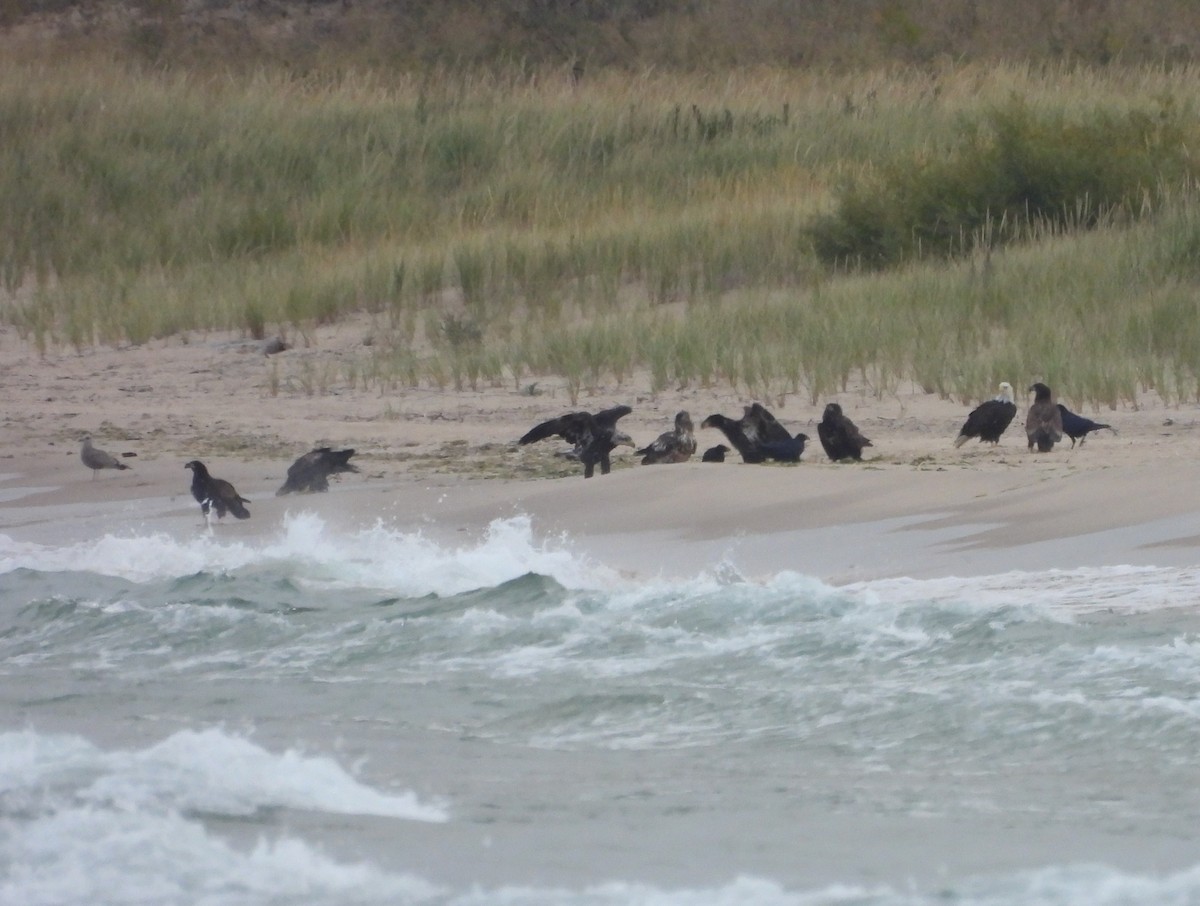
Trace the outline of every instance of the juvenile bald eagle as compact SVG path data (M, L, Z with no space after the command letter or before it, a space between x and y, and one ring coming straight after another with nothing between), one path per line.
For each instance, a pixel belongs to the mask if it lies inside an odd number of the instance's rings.
M643 456L642 465L686 462L694 453L697 447L692 420L687 411L679 411L675 417L675 426L672 431L664 432L650 444L636 452Z
M105 469L128 470L130 467L122 463L108 452L94 447L90 436L84 438L80 455L82 463L88 468L92 470L94 480L99 470Z
M584 464L584 477L589 478L594 475L595 465L600 464L601 474L609 474L611 467L611 452L618 446L636 446L629 435L616 429L618 420L633 411L629 406L621 405L595 413L589 413L584 411L572 412L538 424L519 439L518 444L525 445L558 435L573 445L572 455Z
M1017 408L1013 399L1013 387L1006 381L999 384L999 396L982 403L970 413L954 443L955 447L960 447L970 439L977 438L982 442L996 444L1015 416Z
M354 449L335 451L329 447L321 447L313 450L301 456L288 468L286 482L276 491L276 497L295 492L323 492L328 490L328 476L348 472L358 472L357 468L347 461L356 453Z
M701 428L715 428L721 431L741 456L745 463L760 463L765 460L765 456L756 442L752 442L747 436L741 420L734 419L718 413L709 416L702 421Z
M1118 432L1111 425L1099 423L1070 411L1063 404L1059 403L1058 408L1062 419L1063 433L1072 439L1072 448L1074 448L1077 439L1081 448L1087 436L1090 432L1106 429L1112 431L1115 436Z
M769 410L757 402L745 407L741 419L735 419L719 414L713 414L703 420L701 428L716 428L724 434L746 463L762 463L768 458L779 458L767 453L765 444L794 444L794 439Z
M824 409L822 421L818 425L818 436L828 458L834 462L849 459L861 461L863 447L873 446L872 442L861 434L856 425L843 413L840 404L830 402Z
M1038 381L1029 387L1029 392L1035 393L1035 398L1027 413L1026 430L1029 450L1033 451L1036 444L1038 452L1050 452L1056 442L1061 441L1063 434L1063 423L1062 414L1055 402L1050 387Z
M763 444L770 443L787 443L794 440L787 430L781 425L772 413L759 403L755 402L748 406L744 407L744 414L742 420L743 429L748 439L753 443Z
M192 470L191 492L195 500L200 504L206 524L210 524L210 511L215 510L219 520L229 511L238 519L247 519L251 515L244 505L250 501L241 497L228 481L212 477L203 463L198 460L194 460L185 464L185 468Z

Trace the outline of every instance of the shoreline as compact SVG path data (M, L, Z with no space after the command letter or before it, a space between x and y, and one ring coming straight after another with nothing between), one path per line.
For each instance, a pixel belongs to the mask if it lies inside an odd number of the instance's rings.
M188 473L169 456L136 463L130 472L102 472L94 481L83 467L66 471L44 460L8 461L0 478L0 532L19 544L64 545L101 537L163 532L179 540L206 535L219 542L259 543L279 534L289 513L314 512L331 532L352 533L375 527L422 535L443 545L459 547L481 544L494 520L528 517L535 545L559 548L628 576L679 580L719 570L753 580L791 571L835 585L884 579L926 579L1111 566L1197 566L1200 515L1200 464L1174 468L1170 482L1157 481L1158 465L1114 467L1062 475L1032 469L989 472L879 469L846 465L752 466L691 463L621 470L593 479L466 479L455 476L412 476L379 479L352 475L336 479L327 493L275 497L277 462L232 463L224 472L250 501L251 519L239 522L228 517L208 533L188 489Z
M0 327L0 376L7 396L0 464L0 532L18 542L67 544L115 532L164 531L183 539L203 529L184 462L199 458L251 500L251 520L218 526L215 539L259 539L277 532L287 511L311 510L338 532L381 524L450 544L477 543L493 520L528 515L536 543L559 544L623 573L682 578L722 565L753 579L791 569L834 584L903 576L919 578L1097 566L1191 566L1200 561L1200 404L1169 405L1150 392L1114 411L1078 410L1118 429L1041 455L1025 451L1023 380L1016 380L1019 414L998 446L952 443L973 403L943 399L912 384L879 395L861 382L816 403L794 394L765 402L787 429L813 437L798 466L700 463L700 451L725 440L716 429L697 430L698 453L689 463L643 467L626 447L615 453L613 473L584 480L557 440L520 447L515 442L532 425L565 412L627 404L634 409L620 424L640 445L654 439L685 408L698 426L709 413L739 414L750 398L728 387L683 387L647 395L647 375L573 399L554 378L471 390L339 387L322 394L272 393L273 378L359 348L367 321L321 328L308 347L266 357L258 344L223 334L159 341L137 347L40 354ZM311 448L354 448L359 474L339 476L325 494L274 497L290 462ZM830 464L814 438L823 403L835 400L874 443L862 464ZM93 475L78 459L85 433L132 468Z

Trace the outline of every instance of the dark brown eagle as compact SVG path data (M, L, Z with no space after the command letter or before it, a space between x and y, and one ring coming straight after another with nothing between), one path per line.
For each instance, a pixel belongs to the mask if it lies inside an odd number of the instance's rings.
M200 505L206 524L210 523L210 511L215 510L219 520L229 511L238 519L248 519L251 513L243 506L250 501L240 496L232 484L224 480L212 477L203 463L198 460L194 460L185 464L185 468L192 470L191 494Z
M358 472L357 468L347 461L356 453L354 449L335 451L329 447L320 447L301 456L288 468L286 482L276 491L276 497L296 492L300 493L323 492L328 490L328 478L332 475L349 472Z
M802 452L803 441L793 438L769 410L757 402L744 407L743 415L739 420L720 414L709 415L701 424L701 428L716 428L724 434L746 463L761 463L770 458L790 460L798 457L797 444Z
M1037 382L1029 387L1029 391L1035 394L1034 401L1027 412L1026 429L1029 450L1033 452L1035 445L1038 452L1050 452L1055 444L1063 438L1063 421L1061 412L1055 402L1051 389L1043 383Z
M818 437L829 459L834 462L850 459L861 461L863 448L873 445L871 441L863 436L855 424L843 414L841 406L837 403L828 403L824 410L822 420L818 425Z
M601 474L608 474L611 469L611 452L618 446L635 446L631 438L616 428L618 420L633 411L629 406L622 405L594 413L584 411L572 412L538 424L519 439L518 444L525 445L558 435L573 445L572 456L584 464L584 478L593 477L596 464L600 466Z

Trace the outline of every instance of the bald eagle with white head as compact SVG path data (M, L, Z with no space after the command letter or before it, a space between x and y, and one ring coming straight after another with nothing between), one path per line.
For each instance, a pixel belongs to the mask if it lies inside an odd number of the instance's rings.
M987 442L994 445L998 443L1003 432L1008 428L1015 416L1017 411L1013 396L1013 388L1009 382L1004 381L999 384L999 393L995 398L985 401L969 414L954 443L955 448L960 447L970 439L978 438L980 442Z

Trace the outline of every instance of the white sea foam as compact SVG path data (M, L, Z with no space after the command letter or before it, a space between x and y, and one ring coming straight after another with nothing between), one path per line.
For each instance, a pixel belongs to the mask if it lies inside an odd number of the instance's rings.
M1200 601L1200 567L1184 568L1119 566L1009 573L981 577L930 579L893 578L856 583L836 589L814 578L788 571L750 581L720 565L684 581L658 579L634 580L575 552L567 538L545 543L535 539L530 519L524 516L493 520L482 540L458 546L441 544L419 532L401 532L383 525L348 533L333 532L315 513L288 514L277 535L251 542L231 541L208 535L180 538L164 533L105 537L63 546L19 542L0 533L0 575L16 569L91 572L138 582L183 577L202 572L226 573L244 569L281 567L298 581L325 587L371 587L406 596L444 595L497 586L529 573L550 577L568 589L609 591L608 607L639 610L647 599L659 599L665 594L688 597L719 593L726 599L740 588L790 593L837 605L848 600L898 611L917 604L980 611L1003 607L1035 617L1068 620L1084 612L1115 610L1123 612L1193 606Z
M393 794L379 792L361 784L329 757L305 755L291 750L276 755L243 738L214 728L199 731L183 730L145 749L105 751L74 735L45 735L29 730L0 733L0 793L9 803L23 802L28 809L55 809L65 802L85 804L91 808L162 812L198 812L233 816L250 815L262 808L282 807L342 814L355 814L438 822L448 820L444 807L420 803L412 792Z
M79 736L19 731L0 733L0 904L212 904L216 906L255 906L259 904L428 903L440 889L414 876L388 873L369 865L341 865L303 841L287 837L260 840L245 852L213 836L194 815L246 816L270 807L437 822L447 820L443 808L419 803L412 793L387 794L358 783L331 759L288 751L277 756L238 736L214 729L182 732L140 750L102 750Z
M857 583L844 587L847 592L866 595L901 606L919 604L984 610L1019 607L1037 617L1068 619L1075 615L1099 611L1127 613L1194 606L1200 601L1200 567L1155 567L1119 565L1033 572L1016 571L981 577L933 579L896 578Z
M411 904L432 902L440 889L416 877L387 873L369 865L341 865L302 841L290 838L259 842L246 853L209 834L201 824L172 813L163 814L70 808L23 824L18 832L10 820L0 827L0 860L8 869L0 874L0 902L33 906L130 904L232 906L260 906L265 903L342 906L347 903Z
M175 714L190 729L143 746L105 749L78 735L0 732L0 903L335 904L536 904L969 906L1200 903L1200 867L1159 876L1068 863L1093 848L1073 842L1077 830L1138 865L1188 866L1197 806L1191 783L1199 730L1199 569L1117 567L932 580L894 579L836 587L791 571L751 580L723 566L681 581L629 579L579 556L568 541L539 542L526 519L499 520L481 540L451 546L381 526L343 534L305 514L288 519L277 535L239 542L220 537L114 537L58 547L0 542L0 653L11 719L103 728L110 737L154 725L133 715ZM700 847L709 879L794 863L798 872L847 882L804 888L760 876L665 886L650 869L626 876L619 855L587 852L590 883L550 873L560 853L507 848L502 869L477 869L478 842L556 819L630 836L628 845L676 859L675 827L716 838L745 827L771 859ZM941 816L954 824L953 854L966 864L1007 865L991 878L944 877L930 891L903 884L905 846L879 853L895 869L827 876L823 849L786 849L825 801L837 806L828 848L847 865L860 866L860 838L883 819L921 834ZM386 781L371 786L328 756L262 746L253 738L210 726L213 712L281 728L281 696L305 724L297 739L327 732L369 756ZM1064 863L1035 872L1017 872L997 830L1036 841L1050 822L1049 845L1019 864ZM412 876L401 839L438 849L449 883ZM397 821L445 821L450 807L418 800L408 789L454 790L454 824L439 828ZM364 858L386 852L387 864L341 864L322 847ZM561 886L521 886L542 877L559 877ZM214 711L217 685L230 710ZM531 573L554 581L516 581Z
M570 552L564 544L551 545L535 542L530 520L524 516L494 520L480 542L456 547L439 544L419 533L395 531L382 525L346 534L331 531L319 517L308 512L287 516L278 535L258 542L226 541L208 535L183 539L166 534L114 536L59 547L21 542L0 534L0 575L21 568L49 572L78 571L122 578L137 582L182 577L205 571L223 573L253 567L285 566L299 580L335 587L373 587L412 597L430 594L448 595L499 585L529 573L547 576L570 588L604 588L619 582L616 573Z
M342 906L346 904L402 906L1015 906L1131 906L1192 906L1200 895L1200 866L1161 876L1133 874L1098 865L1071 865L946 883L929 892L878 885L836 883L805 890L791 889L773 880L743 876L723 885L672 888L617 880L583 887L471 886L456 891L411 874L386 871L367 864L342 864L298 839L263 840L243 852L176 815L152 816L76 809L30 823L19 833L0 836L0 855L8 869L0 879L0 902L36 906L154 904L158 906L259 906L265 902L285 906Z
M771 880L742 876L725 885L706 888L664 889L645 884L612 882L579 889L514 887L473 891L444 899L447 906L675 906L948 906L1128 906L1140 904L1159 906L1193 906L1200 891L1200 866L1162 877L1126 873L1101 865L1071 865L996 877L975 878L930 892L896 889L888 886L836 883L809 890L792 890Z

